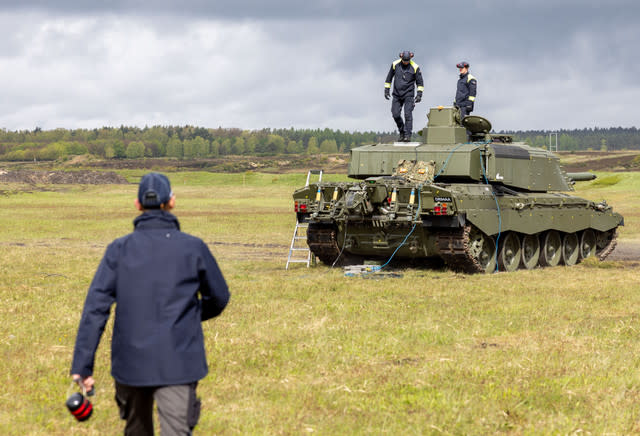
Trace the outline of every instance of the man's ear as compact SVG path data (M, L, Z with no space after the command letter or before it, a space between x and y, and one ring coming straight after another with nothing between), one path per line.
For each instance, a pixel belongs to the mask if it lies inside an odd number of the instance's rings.
M143 211L144 209L143 207L137 198L136 198L134 202L135 206L139 211Z
M170 200L165 203L161 204L160 208L162 209L160 210L168 211L172 210L175 206L175 195L173 195L170 199Z
M166 206L166 210L172 210L175 206L176 199L175 195L173 195L168 202L168 203Z

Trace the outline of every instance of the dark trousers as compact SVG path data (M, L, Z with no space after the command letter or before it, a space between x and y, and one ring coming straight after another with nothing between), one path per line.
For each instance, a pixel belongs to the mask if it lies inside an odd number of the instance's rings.
M413 96L409 96L403 99L394 96L393 98L391 110L393 118L397 125L400 134L410 138L412 133L413 118L412 113L415 106L414 98ZM401 112L404 106L404 122L401 116Z
M200 402L196 395L197 382L192 384L155 387L137 387L125 385L115 382L116 392L115 399L119 408L121 418L127 420L124 432L125 436L153 436L154 432L152 415L154 400L157 404L160 426L160 435L165 436L190 435L198 420L200 412Z
M460 112L460 121L461 121L468 115L470 115L473 109L473 106L465 105L463 106L459 106Z

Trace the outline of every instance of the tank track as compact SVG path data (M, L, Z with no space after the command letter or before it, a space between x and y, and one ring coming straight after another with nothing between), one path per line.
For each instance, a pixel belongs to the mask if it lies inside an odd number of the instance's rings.
M615 229L613 233L613 235L610 241L609 242L603 249L596 253L596 255L600 261L602 261L606 259L611 253L615 248L617 244L617 229Z
M458 229L440 232L436 236L436 242L440 256L448 267L453 270L468 273L481 273L485 270L470 251L470 235L472 228L471 224ZM357 262L361 258L343 252L342 254L337 242L337 229L332 225L310 223L307 233L307 242L310 249L315 256L326 265L344 266ZM596 253L596 257L601 261L605 260L617 246L617 231L614 232L608 244Z
M472 226L468 225L463 228L438 234L436 238L437 245L440 255L445 262L447 266L454 270L469 273L485 272L480 264L471 254L469 250L469 246L471 227ZM596 257L601 261L605 260L615 248L617 244L617 231L614 231L611 239L608 244L596 253Z
M340 254L340 250L337 244L335 227L328 225L323 225L310 223L307 232L307 242L311 251L319 260L328 265L332 265L335 260Z
M483 272L484 270L480 264L471 254L469 248L471 225L468 225L462 228L450 231L439 233L436 237L436 242L440 255L447 266L454 270L469 273L474 273Z
M330 224L324 224L310 223L307 232L307 243L311 251L320 261L329 266L347 266L363 262L361 256L351 254L341 250L337 242L337 230L335 226Z

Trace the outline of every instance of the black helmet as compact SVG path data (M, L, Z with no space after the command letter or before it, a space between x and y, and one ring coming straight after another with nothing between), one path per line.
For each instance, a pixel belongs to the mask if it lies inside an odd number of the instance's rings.
M455 66L460 69L463 68L469 68L469 63L466 61L461 61Z
M414 57L414 53L409 51L404 51L400 53L399 56L404 61L409 61Z

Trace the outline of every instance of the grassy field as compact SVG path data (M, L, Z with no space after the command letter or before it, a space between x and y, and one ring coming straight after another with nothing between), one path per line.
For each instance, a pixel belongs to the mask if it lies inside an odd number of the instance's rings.
M175 212L184 230L203 238L213 250L230 285L233 299L222 316L204 325L211 374L199 384L204 410L196 434L574 434L626 434L640 432L640 324L640 285L637 261L586 262L577 266L472 276L441 270L410 269L397 271L399 278L347 278L341 270L324 267L283 269L295 219L290 198L293 188L304 184L305 175L170 173L178 204ZM98 382L94 416L87 423L76 424L64 406L69 386L68 374L76 329L88 285L108 242L132 229L136 185L105 186L2 186L7 195L0 196L0 316L0 435L89 435L120 434L123 428L115 406L109 360L109 327L98 351L95 376ZM640 241L640 173L600 174L600 181L581 184L578 194L596 200L605 199L625 216L626 225L619 235L622 242ZM143 171L122 171L134 183Z

